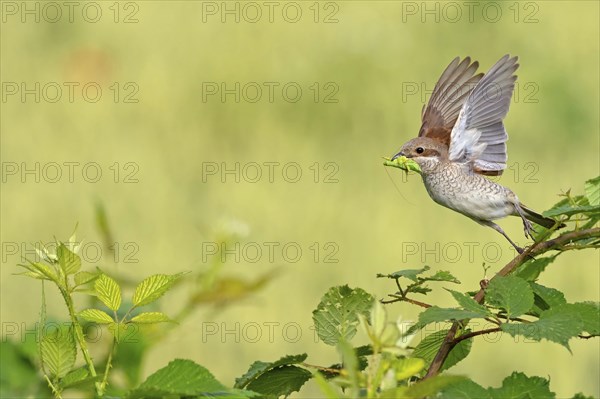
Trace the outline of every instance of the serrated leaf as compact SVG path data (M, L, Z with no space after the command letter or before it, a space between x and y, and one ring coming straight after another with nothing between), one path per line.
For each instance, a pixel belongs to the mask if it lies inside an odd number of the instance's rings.
M422 380L414 384L407 387L403 386L396 389L382 392L382 397L387 397L407 399L421 399L425 397L434 397L437 393L446 388L465 380L467 377L447 375L438 375L434 377Z
M441 281L450 282L458 284L461 282L448 271L437 271L434 275L427 277L421 277L422 281Z
M591 205L575 206L568 204L543 212L543 216L548 217L553 217L561 215L565 215L570 216L581 213L592 215L600 213L600 205Z
M492 399L491 393L487 392L489 391L468 378L467 380L461 381L451 385L443 389L442 394L443 399Z
M553 262L558 255L552 255L554 256L541 257L534 259L528 260L522 265L518 267L513 276L522 278L527 281L535 281L548 265Z
M586 181L584 185L584 191L590 205L600 205L600 175L594 178Z
M48 278L39 272L37 271L28 271L30 270L19 273L14 273L15 275L19 275L28 277L41 280L49 280Z
M251 382L246 388L252 391L260 393L267 396L275 396L273 397L287 396L294 392L299 391L306 381L312 377L312 373L306 369L295 366L283 366L278 368L270 370Z
M423 339L416 347L413 352L412 356L419 358L424 360L426 364L430 364L433 360L448 333L449 329L443 329L430 334ZM472 339L466 339L461 341L453 347L445 361L441 370L445 370L455 365L462 360L467 357L470 352L472 345ZM465 331L466 333L470 331Z
M363 346L355 347L354 349L358 357L361 357L373 355L373 348L369 345L361 345Z
M573 304L573 309L580 318L583 324L583 331L585 331L592 335L600 335L600 306L598 303L588 302L581 302Z
M141 324L148 324L164 322L174 322L168 316L161 312L145 312L137 315L132 318L130 322Z
M429 287L416 284L412 284L412 285L407 286L405 290L405 293L411 293L426 294L432 291Z
M538 316L544 311L550 308L567 303L563 293L555 289L547 287L541 285L536 283L530 282L530 284L534 293L534 305L530 312L532 315Z
M432 306L420 313L418 322L408 330L407 334L411 334L429 324L439 322L447 322L475 318L480 318L485 317L479 312L475 312L467 310L455 308L441 308L436 306Z
M79 256L66 247L64 243L60 243L57 249L57 255L59 264L65 275L69 275L74 274L81 268L81 260Z
M577 393L570 399L598 399L591 396L584 395L583 393Z
M302 354L285 356L274 362L269 362L255 361L244 375L238 378L236 378L234 387L241 389L246 387L251 382L259 377L266 372L275 368L283 366L287 366L301 363L305 361L307 357L306 353Z
M524 374L519 372L515 372L510 376L505 378L500 388L490 388L486 389L471 380L467 380L453 384L443 390L441 395L445 399L535 399L548 399L555 398L555 394L549 390L549 381L543 378L537 377L528 377Z
M119 309L121 302L121 292L120 288L115 280L103 273L94 283L94 288L98 298L101 301L110 309L116 311Z
M43 336L40 345L41 357L43 362L44 368L48 370L53 377L61 378L67 375L71 371L76 359L76 346L71 329L59 328Z
M144 306L153 302L159 298L167 292L177 280L181 277L182 273L170 275L159 274L153 275L145 279L136 287L133 298L133 302L136 307Z
M130 399L143 398L158 398L168 396L174 396L178 397L187 396L191 397L225 395L230 391L222 384L205 368L190 360L177 359L172 361L166 366L152 374L141 384L136 388L128 393L126 397Z
M396 278L404 277L416 282L418 281L417 276L425 272L426 271L430 270L430 266L425 266L420 269L408 269L397 271L393 273L386 275L379 274L378 277L385 277L393 279L398 279Z
M54 282L60 286L64 286L64 284L60 281L56 272L53 267L39 262L34 262L28 261L28 264L19 264L18 266L22 267L28 270L30 272L40 277L34 277L35 278L42 279L46 279Z
M84 320L101 324L109 324L114 322L113 318L105 312L101 310L97 309L86 309L81 311L78 316L84 319Z
M549 388L549 381L543 378L535 376L529 377L520 372L514 372L509 376L504 379L500 388L489 388L488 390L493 398L512 399L528 399L532 398L539 399L554 399L556 395Z
M528 323L503 323L500 327L503 331L508 332L512 337L520 335L535 341L539 341L545 339L561 344L570 351L568 343L569 339L576 336L582 332L584 324L581 318L577 313L578 308L571 304L564 304L547 310L541 313L539 320Z
M455 291L447 289L446 290L451 293L451 294L461 307L465 309L471 311L480 313L484 317L491 315L491 312L484 306L475 301L471 296Z
M101 275L98 273L84 271L80 271L74 275L74 279L75 283L76 286L83 285L91 282L98 278Z
M531 309L534 303L534 297L533 292L530 286L524 279L514 276L506 276L504 277L498 277L491 280L486 291L486 302L492 305L505 310L509 318L517 317L525 313Z
M356 334L358 322L358 314L368 317L374 298L365 291L359 288L351 289L347 285L343 286L332 287L323 297L317 307L313 312L313 321L319 338L325 343L329 345L335 345L341 340L349 341Z

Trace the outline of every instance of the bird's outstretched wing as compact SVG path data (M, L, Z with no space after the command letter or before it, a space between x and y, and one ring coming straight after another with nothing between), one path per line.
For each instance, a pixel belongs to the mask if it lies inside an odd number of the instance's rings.
M457 121L452 130L449 148L449 160L467 164L476 173L490 175L499 175L506 167L507 156L506 151L506 143L508 137L502 121L508 112L511 99L517 77L514 73L518 68L517 57L510 58L509 55L505 55L491 68L477 84L462 107Z
M478 61L471 63L470 57L467 57L461 61L458 57L449 64L442 74L435 86L430 99L427 105L423 107L422 114L422 125L419 132L419 137L428 137L440 141L448 146L450 142L450 137L452 129L456 122L460 111L469 95L483 76L482 73L474 75L478 67Z

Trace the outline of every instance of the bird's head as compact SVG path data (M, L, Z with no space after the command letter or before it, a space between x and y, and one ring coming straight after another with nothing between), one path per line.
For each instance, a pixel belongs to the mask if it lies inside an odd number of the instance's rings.
M425 137L417 137L404 144L399 152L393 156L392 160L402 156L404 156L416 162L421 168L422 172L427 173L433 171L439 163L447 159L448 155L448 149L442 142Z

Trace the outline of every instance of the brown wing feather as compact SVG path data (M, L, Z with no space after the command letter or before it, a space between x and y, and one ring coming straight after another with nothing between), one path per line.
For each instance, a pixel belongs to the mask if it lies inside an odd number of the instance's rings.
M470 57L467 57L461 61L457 56L448 66L444 71L435 86L432 94L427 106L422 109L422 125L419 133L419 137L428 137L439 141L448 146L450 142L450 134L461 110L462 106L477 83L483 77L482 73L474 75L478 67L478 61L471 63Z

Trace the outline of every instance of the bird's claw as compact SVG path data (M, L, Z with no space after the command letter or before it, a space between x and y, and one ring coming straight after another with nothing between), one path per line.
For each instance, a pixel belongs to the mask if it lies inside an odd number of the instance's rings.
M534 231L532 225L530 221L524 218L523 217L523 221L525 237L528 238L534 239L532 232Z

